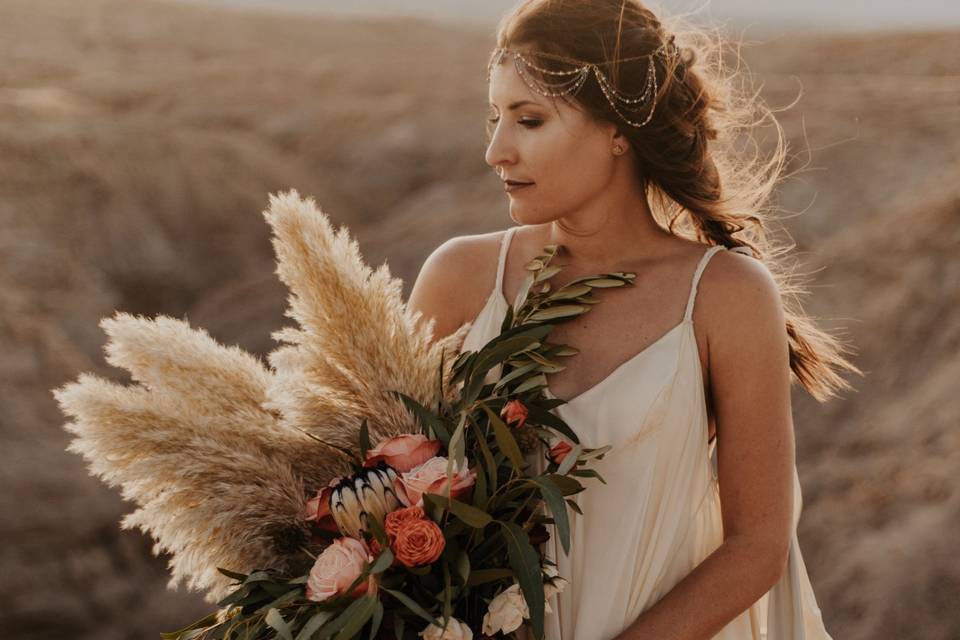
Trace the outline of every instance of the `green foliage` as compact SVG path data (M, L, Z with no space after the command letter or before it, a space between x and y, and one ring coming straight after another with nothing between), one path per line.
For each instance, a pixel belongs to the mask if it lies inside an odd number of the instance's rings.
M543 638L545 606L541 555L530 542L529 527L552 523L564 551L569 553L571 530L567 509L582 513L573 496L585 489L578 478L604 479L586 464L602 457L610 448L583 448L573 430L551 410L565 402L544 396L547 375L564 369L561 359L578 353L576 349L546 341L553 327L589 311L594 303L593 289L632 285L633 274L615 273L583 277L554 290L548 280L562 270L550 264L559 247L548 244L541 255L525 265L528 272L514 305L509 305L498 335L477 351L461 352L451 364L449 384L463 384L458 398L447 403L442 353L435 410L399 391L390 391L411 413L426 436L441 441L448 460L448 473L470 464L476 476L470 500L428 493L423 495L424 513L442 529L445 545L439 560L429 565L409 568L397 563L384 527L375 517L368 520L368 535L382 550L344 592L350 594L375 575L378 590L355 597L341 595L320 603L306 598L307 575L287 580L263 570L246 574L219 570L236 582L234 590L219 603L222 615L212 614L179 631L162 634L163 640L344 640L363 637L374 640L384 624L400 640L412 639L423 626L456 617L477 629L489 602L498 593L517 581L527 603L534 638ZM548 460L544 474L530 476L524 449L555 432L574 444L561 465ZM509 400L520 400L528 413L522 431L506 424L499 414ZM367 419L362 420L358 437L359 461L351 450L336 448L358 466L372 446ZM500 365L502 373L494 383L485 382L489 372Z

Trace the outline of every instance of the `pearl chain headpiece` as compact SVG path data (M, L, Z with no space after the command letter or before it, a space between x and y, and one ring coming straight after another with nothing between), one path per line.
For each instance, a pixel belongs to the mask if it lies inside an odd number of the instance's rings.
M657 82L654 56L659 55L665 58L669 53L677 53L671 36L669 41L663 44L650 54L616 59L609 63L647 59L647 66L643 92L636 94L629 94L618 90L596 64L544 52L536 52L534 55L558 60L576 65L576 69L565 71L552 70L541 67L536 64L522 52L502 47L496 48L493 52L488 71L498 64L507 56L512 56L519 75L531 89L542 95L551 97L572 94L579 90L592 70L600 87L614 111L625 121L635 127L641 127L647 124L653 116L656 104ZM626 116L623 111L635 112L645 109L649 110L642 121L635 121ZM545 75L557 77L557 82L535 79L527 70L532 69Z

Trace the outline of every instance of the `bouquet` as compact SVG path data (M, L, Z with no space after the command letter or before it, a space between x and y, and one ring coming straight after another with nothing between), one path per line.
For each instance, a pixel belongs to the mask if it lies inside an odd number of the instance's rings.
M171 317L143 318L120 313L100 321L108 337L107 362L130 371L134 384L122 385L88 374L53 391L75 436L69 448L85 457L91 471L138 505L121 526L138 527L155 538L155 553L170 553L171 588L184 581L219 606L218 610L182 630L161 635L168 640L219 639L425 638L454 640L512 635L524 625L541 639L550 598L567 583L539 547L554 534L565 552L570 546L569 509L580 511L572 496L584 490L582 479L604 480L589 464L609 450L584 448L568 425L550 410L564 401L545 397L546 374L564 369L559 359L577 351L547 339L553 327L590 310L593 289L631 285L634 273L611 273L579 278L554 291L547 281L562 268L550 264L559 247L551 245L527 265L526 281L503 319L500 334L477 351L458 352L470 324L434 343L432 320L422 326L401 300L401 284L384 265L374 272L365 265L345 226L335 231L314 202L292 191L272 197L264 215L273 230L279 278L290 288L288 316L299 324L271 334L282 345L268 355L269 367L239 348L221 346L203 331Z

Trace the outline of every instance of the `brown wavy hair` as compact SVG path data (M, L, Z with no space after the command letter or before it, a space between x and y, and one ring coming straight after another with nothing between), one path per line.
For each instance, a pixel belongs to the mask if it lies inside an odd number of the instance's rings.
M677 16L668 25L637 0L523 0L502 18L496 32L496 47L520 50L540 68L569 72L571 64L550 56L560 56L596 64L620 92L638 95L645 89L647 60L617 62L622 58L648 56L662 47L669 55L654 55L657 89L654 112L647 125L637 128L625 122L613 109L592 73L574 95L558 97L599 121L613 122L628 139L637 158L638 175L656 219L673 234L707 244L748 248L753 257L764 262L779 287L783 301L793 375L813 397L822 402L851 387L839 372L863 373L843 355L850 350L836 338L818 327L802 310L797 299L807 291L785 265L785 254L794 247L777 244L766 231L776 210L772 202L773 191L784 178L788 148L773 112L753 89L738 47L733 47L720 30L694 26ZM776 133L771 152L763 153L756 134L763 125L772 126ZM554 84L558 81L527 66L524 70L545 83ZM728 57L736 62L736 68L729 68ZM496 56L487 66L488 75Z

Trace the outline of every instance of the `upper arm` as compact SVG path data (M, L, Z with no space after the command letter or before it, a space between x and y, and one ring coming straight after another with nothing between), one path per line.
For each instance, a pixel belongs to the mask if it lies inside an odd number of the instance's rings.
M718 473L724 536L740 536L748 539L771 559L785 564L793 528L793 494L795 447L790 394L789 349L781 296L773 276L761 261L735 253L719 252L704 275L706 285L703 289L709 351L709 376L717 426Z
M418 324L434 319L433 342L454 333L466 320L463 305L466 295L473 290L476 269L469 267L474 263L475 244L470 237L455 237L446 241L434 250L426 259L412 288L407 305L412 310L419 311L422 315Z

